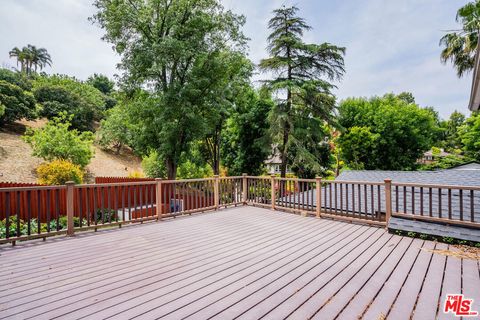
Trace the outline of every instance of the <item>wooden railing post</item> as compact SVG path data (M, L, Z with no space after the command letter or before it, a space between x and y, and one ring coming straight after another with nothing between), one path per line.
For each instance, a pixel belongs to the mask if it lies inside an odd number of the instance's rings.
M219 206L219 175L214 175L214 202L215 210L218 210Z
M242 190L242 200L244 205L248 204L247 203L247 190L248 186L247 173L243 173L242 176L242 185L243 183Z
M162 188L162 180L161 178L157 178L155 179L156 183L156 207L157 221L161 220L162 219L163 209Z
M321 215L321 182L321 177L316 177L316 216L319 218Z
M271 209L274 210L275 210L276 193L275 190L275 174L272 174L271 177Z
M385 197L386 221L386 226L388 229L388 225L392 212L392 199L391 184L392 180L390 179L386 179L384 180L385 188Z
M74 188L75 184L73 181L69 181L65 183L67 188L66 191L66 198L67 230L67 236L73 236L74 234Z

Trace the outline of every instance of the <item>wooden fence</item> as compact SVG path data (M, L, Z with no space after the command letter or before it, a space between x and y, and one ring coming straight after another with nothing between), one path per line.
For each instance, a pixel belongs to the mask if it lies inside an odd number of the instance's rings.
M176 180L115 178L111 177L99 178L96 184L51 186L0 184L0 243L65 233L72 235L75 231L149 220L158 220L162 218L238 205L251 205L297 212L329 218L386 226L391 216L469 226L473 228L480 228L480 187L471 187L405 184L392 183L389 179L382 182L327 181L320 179L301 179L269 177L256 177L244 175L240 177L218 177L201 179Z

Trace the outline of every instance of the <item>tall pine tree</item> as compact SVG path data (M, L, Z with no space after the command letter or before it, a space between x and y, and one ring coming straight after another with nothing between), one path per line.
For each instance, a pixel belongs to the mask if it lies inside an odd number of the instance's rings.
M317 168L317 173L321 170L318 157L312 151L312 147L307 145L305 130L322 130L313 126L306 127L297 131L295 127L306 123L303 119L316 118L322 122L334 123L335 98L331 92L334 85L330 82L340 79L344 73L344 60L345 48L326 43L318 44L306 44L302 39L304 32L311 29L304 19L297 16L298 8L294 7L283 7L273 11L274 16L269 22L269 27L272 31L268 38L268 50L271 56L260 61L260 69L274 73L274 78L266 82L277 96L277 102L269 116L272 138L278 150L281 160L281 176L285 177L289 160L298 163L303 163L310 168ZM290 148L294 150L294 154L289 154Z

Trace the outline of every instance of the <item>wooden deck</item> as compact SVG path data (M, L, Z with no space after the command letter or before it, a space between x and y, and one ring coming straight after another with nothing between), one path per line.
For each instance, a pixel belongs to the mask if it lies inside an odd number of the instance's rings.
M211 213L91 233L80 234L72 238L61 238L1 247L0 252L0 319L34 319L132 319L185 319L259 319L310 319L381 319L383 315L390 319L454 319L441 313L446 293L463 293L466 297L475 299L474 310L480 311L480 281L478 261L431 253L430 249L447 249L447 245L388 234L384 229L271 211L266 209L243 206Z

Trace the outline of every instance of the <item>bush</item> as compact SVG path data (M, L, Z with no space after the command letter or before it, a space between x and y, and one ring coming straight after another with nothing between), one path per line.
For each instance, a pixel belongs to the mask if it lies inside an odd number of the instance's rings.
M98 143L105 149L114 148L116 153L119 154L121 150L124 145L129 144L131 133L129 128L128 115L126 111L121 106L117 106L107 112L108 114L107 118L101 121L100 129L97 132Z
M80 133L76 130L69 130L71 117L67 118L66 114L62 114L61 116L48 122L44 128L34 130L28 129L24 138L25 141L30 144L33 150L33 155L40 157L47 161L58 160L56 159L67 160L83 168L88 164L93 156L92 146L94 138L92 132L84 132Z
M128 178L144 178L145 176L142 171L134 170L130 172L129 171Z
M159 156L157 151L151 151L149 155L143 158L142 163L142 167L144 172L147 177L154 178L161 178L166 176L166 169L162 158Z
M75 165L67 160L55 160L48 163L41 164L37 169L38 181L40 184L51 185L62 185L69 181L73 181L78 184L83 183L83 173L79 166Z
M42 107L41 116L51 119L58 116L62 113L67 113L72 115L71 123L72 128L84 131L91 130L95 113L88 107L84 106L78 94L69 91L63 87L56 85L45 85L35 89L34 94L36 100Z
M0 106L3 106L3 115L0 116L0 125L3 123L10 123L22 118L26 118L32 120L36 117L36 111L35 100L31 93L23 90L19 86L0 79Z

